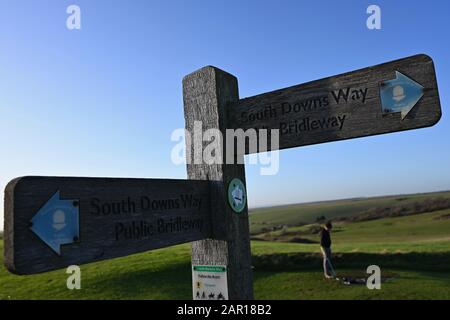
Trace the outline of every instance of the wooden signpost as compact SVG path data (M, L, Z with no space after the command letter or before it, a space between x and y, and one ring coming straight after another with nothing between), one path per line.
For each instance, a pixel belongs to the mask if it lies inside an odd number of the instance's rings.
M441 116L441 111L434 65L432 59L424 54L411 57L291 87L239 100L228 108L229 128L256 129L279 129L279 149L289 148L346 139L426 127L431 126L438 122Z
M241 154L234 154L232 163L193 162L187 164L188 180L79 178L33 177L18 178L9 183L5 191L5 263L9 271L20 274L29 274L47 271L73 264L79 264L111 258L192 241L193 289L194 299L212 298L253 299L251 258L245 172ZM237 78L214 67L205 67L183 78L184 111L187 131L192 132L197 121L201 121L204 130L218 129L225 138L227 129L279 130L279 149L287 148L431 126L439 121L441 112L434 66L431 58L423 54L364 69L239 100ZM193 143L187 144L188 154L196 154L195 145L206 146L201 136L194 135ZM216 288L217 292L201 291L203 279L208 279L208 286ZM228 141L220 140L221 155L227 154ZM272 149L270 141L264 151ZM255 152L247 146L246 153Z
M201 181L142 179L32 177L25 177L12 180L5 189L5 262L7 269L16 274L32 274L60 268L75 264L81 264L169 246L210 237L211 232L210 211L210 182Z

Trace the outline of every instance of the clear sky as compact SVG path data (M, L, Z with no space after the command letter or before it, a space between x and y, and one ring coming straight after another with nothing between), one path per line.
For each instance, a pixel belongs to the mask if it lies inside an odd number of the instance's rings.
M32 175L186 178L185 165L176 166L171 162L170 153L174 143L169 139L173 129L184 127L181 80L183 76L205 65L214 65L237 76L241 98L424 52L435 59L443 116L440 122L432 128L286 150L280 153L280 172L273 176L260 176L258 167L246 166L249 207L340 198L430 191L450 189L450 119L448 114L450 99L447 89L450 84L449 1L234 1L190 0L176 1L82 0L12 1L0 0L0 187L2 191L8 181L17 176ZM380 5L382 12L382 30L368 30L366 9L371 4ZM81 30L66 29L67 8L71 3L81 7ZM3 203L0 203L0 223L3 224Z

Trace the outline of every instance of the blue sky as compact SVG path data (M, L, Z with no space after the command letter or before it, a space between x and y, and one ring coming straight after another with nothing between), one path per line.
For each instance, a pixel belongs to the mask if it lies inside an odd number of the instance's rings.
M86 0L23 1L1 1L0 8L0 147L0 187L2 191L8 181L17 176L38 175L170 178L186 178L185 166L171 164L170 152L175 143L169 139L173 129L184 127L181 80L183 76L205 65L214 65L237 76L241 98L424 52L434 58L437 73L443 116L440 122L432 128L286 150L280 153L280 172L274 176L260 176L258 167L246 166L249 207L340 198L450 189L450 120L448 116L450 75L448 21L450 2L446 1L241 1L152 1ZM366 8L371 4L380 5L382 12L382 29L373 31L366 29ZM66 9L71 3L80 6L82 30L69 31L66 27ZM0 223L4 214L1 202Z

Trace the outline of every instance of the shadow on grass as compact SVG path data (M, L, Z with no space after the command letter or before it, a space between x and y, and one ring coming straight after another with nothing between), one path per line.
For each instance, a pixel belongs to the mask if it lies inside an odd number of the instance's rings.
M110 275L94 281L87 286L93 288L100 293L105 288L114 298L141 299L189 299L192 295L191 270L191 266L189 262L183 263L170 264L162 269L149 269L131 270Z
M338 253L333 255L333 263L338 268L366 268L370 265L377 265L383 268L399 269L436 272L447 271L450 264L450 252L442 253L388 253L384 254L362 253ZM285 253L283 254L277 254L257 255L252 257L252 262L256 271L290 271L315 270L322 267L322 256L318 253Z

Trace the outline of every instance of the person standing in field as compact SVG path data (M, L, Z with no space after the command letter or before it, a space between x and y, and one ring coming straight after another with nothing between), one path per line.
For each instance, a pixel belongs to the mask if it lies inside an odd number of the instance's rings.
M332 245L330 233L332 228L332 224L331 222L327 222L322 228L320 232L320 239L321 249L323 257L323 262L324 276L328 279L332 278L336 278L336 276L331 260L331 243Z

